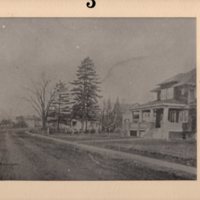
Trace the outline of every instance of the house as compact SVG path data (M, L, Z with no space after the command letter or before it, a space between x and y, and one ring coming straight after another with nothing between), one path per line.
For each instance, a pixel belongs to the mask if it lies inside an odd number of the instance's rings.
M122 122L123 120L122 126L124 127L122 127L124 131L122 132L126 135L130 135L130 132L129 127L131 122L133 121L132 108L136 106L139 106L139 104L135 103L137 104L129 104L125 103L127 104L122 103L121 105L122 113Z
M29 128L37 128L43 126L41 124L41 120L37 117L34 115L27 115L29 116L25 116L24 119L26 123Z
M98 121L88 121L87 124L87 128L88 132L91 132L96 133L100 131L100 122ZM73 132L80 132L78 133L82 132L82 125L81 121L76 119L72 119L71 122L71 128ZM84 128L85 130L85 125Z
M186 73L182 73L175 76L167 80L160 83L157 88L153 89L151 92L155 93L156 97L156 100L143 104L134 106L130 109L132 116L123 115L123 126L127 134L131 136L141 137L145 137L163 139L181 138L190 137L195 137L196 129L196 70L194 69Z

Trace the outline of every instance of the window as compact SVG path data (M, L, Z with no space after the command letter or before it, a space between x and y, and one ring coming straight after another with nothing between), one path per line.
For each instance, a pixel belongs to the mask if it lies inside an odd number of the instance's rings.
M161 92L161 100L172 99L173 98L173 94L174 94L173 88L165 88L167 89L162 89Z
M167 99L173 99L173 95L174 93L173 88L168 88L167 91Z
M129 124L130 122L130 120L128 119L124 119L124 124Z
M180 95L183 97L187 97L188 93L188 90L185 88L181 88L180 91Z
M139 120L139 112L138 111L134 111L132 114L133 116L133 120Z
M179 121L184 123L188 122L188 111L186 110L182 111L180 111L179 117Z
M137 135L137 131L135 130L131 130L130 132L130 136L132 136L136 137Z
M190 92L190 101L194 101L196 98L196 90L195 89L191 89Z
M161 100L165 100L166 98L166 89L162 89L161 92Z
M169 113L168 118L169 122L176 123L180 122L179 121L179 110L175 109L169 109Z
M157 94L157 100L161 100L161 91L158 91Z
M142 112L142 119L145 121L149 121L150 119L150 110L146 110Z

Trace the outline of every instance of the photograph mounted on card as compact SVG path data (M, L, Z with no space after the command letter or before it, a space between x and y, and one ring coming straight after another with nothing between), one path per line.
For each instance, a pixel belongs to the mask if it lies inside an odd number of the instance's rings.
M196 40L195 35L196 27L195 18L67 18L1 18L0 47L1 71L1 89L5 95L1 98L1 136L1 158L0 179L5 180L169 180L196 179Z
M9 189L18 192L18 188L37 196L41 194L47 198L58 195L82 198L77 189L87 194L92 193L94 197L131 197L135 195L141 199L160 197L168 193L176 198L189 196L193 199L198 196L197 189L199 185L198 176L198 102L198 69L199 57L198 48L199 24L198 2L162 1L112 1L96 0L51 2L47 0L42 3L23 3L9 2L4 4L4 9L0 8L0 142L0 192ZM17 198L14 192L9 192L10 197ZM184 187L190 189L191 194L187 193ZM50 193L45 192L41 188L47 188Z

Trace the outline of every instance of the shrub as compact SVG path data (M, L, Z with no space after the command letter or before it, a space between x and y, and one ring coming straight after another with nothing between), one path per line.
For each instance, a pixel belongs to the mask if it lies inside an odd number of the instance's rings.
M91 134L95 134L96 132L96 130L95 129L91 129L90 132Z
M114 133L119 134L123 134L123 132L122 128L116 128L114 131Z

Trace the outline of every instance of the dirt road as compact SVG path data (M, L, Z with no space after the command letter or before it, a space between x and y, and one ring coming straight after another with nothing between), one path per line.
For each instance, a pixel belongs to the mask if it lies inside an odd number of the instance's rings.
M22 132L14 133L16 132L0 132L0 179L3 180L159 180L182 179L194 179L195 177L191 175L181 173L177 173L170 171L166 171L151 169L137 161L131 161L127 159L120 159L109 156L103 156L99 154L74 147L70 145L57 143L40 138L30 136Z

